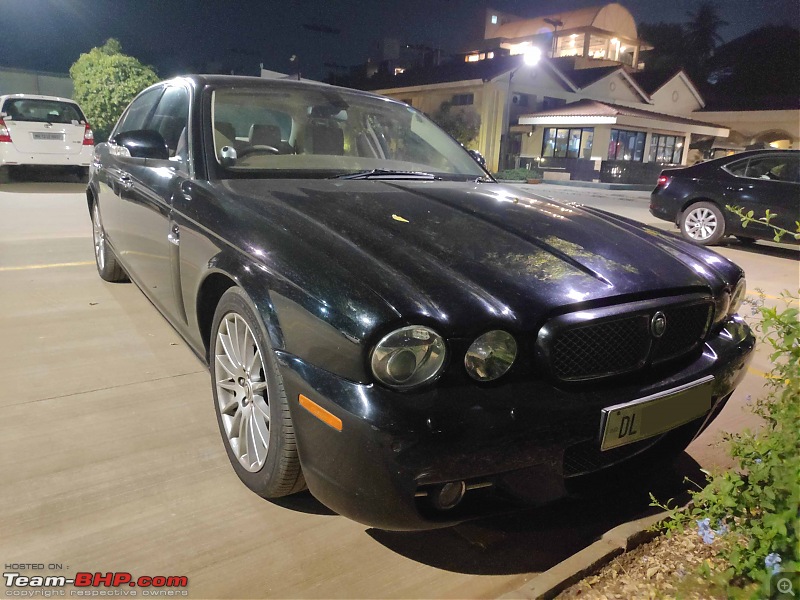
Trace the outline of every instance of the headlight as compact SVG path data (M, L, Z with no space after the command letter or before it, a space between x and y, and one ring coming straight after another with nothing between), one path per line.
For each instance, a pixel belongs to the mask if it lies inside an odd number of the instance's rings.
M731 295L727 290L723 290L715 299L714 316L714 325L718 324L724 320L728 316L728 312L730 305Z
M504 331L498 330L493 330L482 335L475 340L466 353L464 363L467 371L471 377L479 381L489 381L497 379L508 371L516 358L517 350L517 344L512 335Z
M747 287L745 278L743 276L738 282L733 292L728 309L727 315L731 316L737 313L741 307L746 295L746 291Z
M418 386L436 377L443 367L445 358L445 348L444 339L431 329L423 326L407 326L399 329L383 337L374 348L371 358L371 368L374 375L378 380L388 386L399 389L407 389Z

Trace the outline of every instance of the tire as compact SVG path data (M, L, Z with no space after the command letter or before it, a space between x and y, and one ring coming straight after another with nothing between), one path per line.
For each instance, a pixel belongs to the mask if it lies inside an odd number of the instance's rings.
M745 236L737 235L736 237L739 242L743 245L748 246L750 246L756 243L756 239L754 238Z
M91 209L91 215L95 256L98 273L103 280L109 282L123 282L128 280L127 276L117 260L107 241L100 216L98 202L93 202Z
M277 498L301 491L306 488L300 465L293 425L282 380L266 334L253 304L240 288L232 287L224 293L215 311L209 343L209 360L215 413L229 460L239 478L251 490L264 498Z
M694 243L704 245L714 245L725 235L725 224L723 212L714 203L703 201L691 205L682 213L680 221L680 228L682 236L687 240Z

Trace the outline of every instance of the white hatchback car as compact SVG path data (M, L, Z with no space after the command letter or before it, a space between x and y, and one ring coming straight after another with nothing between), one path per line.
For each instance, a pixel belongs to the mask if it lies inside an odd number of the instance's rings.
M94 139L92 130L78 104L71 100L57 97L24 94L0 95L0 183L8 182L9 178L9 168L16 165L61 166L72 167L82 179L88 177L88 168L92 160Z

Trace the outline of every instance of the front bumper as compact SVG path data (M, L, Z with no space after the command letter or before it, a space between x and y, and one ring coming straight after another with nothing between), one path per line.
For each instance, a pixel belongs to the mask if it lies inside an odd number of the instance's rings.
M517 381L502 385L437 386L424 392L405 394L348 381L284 353L277 353L296 433L299 454L306 481L312 494L334 511L362 523L384 529L407 530L436 528L506 508L509 504L546 502L566 495L569 481L638 455L645 457L663 447L679 452L718 414L746 371L756 341L744 321L734 317L706 344L702 354L649 382L628 379L600 386L560 387L543 380ZM711 410L707 415L660 436L601 453L599 447L601 409L687 384L712 374L714 378ZM453 481L465 481L468 489L464 501L451 511L436 511L424 496L434 485ZM298 395L303 394L343 421L341 431L331 428L298 404Z

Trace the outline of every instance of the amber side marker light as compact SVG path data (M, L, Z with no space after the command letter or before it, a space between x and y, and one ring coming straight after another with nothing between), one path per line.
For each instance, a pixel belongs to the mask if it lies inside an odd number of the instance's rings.
M337 417L304 395L300 394L299 397L299 402L302 407L327 425L339 431L342 431L342 421Z

